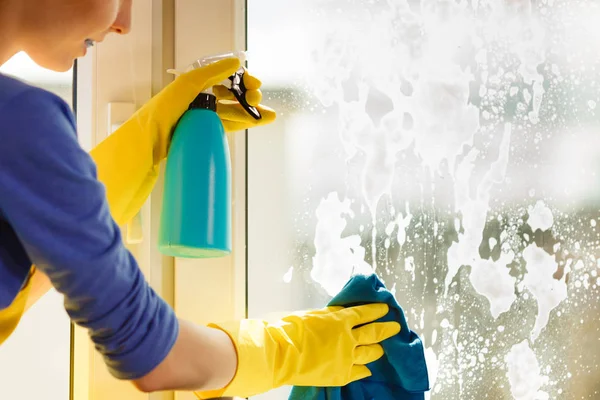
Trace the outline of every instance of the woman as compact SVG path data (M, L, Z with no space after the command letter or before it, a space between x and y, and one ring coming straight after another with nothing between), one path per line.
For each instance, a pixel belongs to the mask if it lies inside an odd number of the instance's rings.
M282 385L339 386L371 375L366 365L384 354L379 342L398 333L399 324L372 322L387 314L387 306L378 304L343 309L333 308L293 314L272 325L255 319L201 327L178 319L171 308L148 286L134 258L123 245L118 226L130 220L144 203L155 182L159 163L166 157L170 132L195 95L230 76L241 64L232 58L182 75L138 111L129 121L88 154L77 143L74 119L67 105L54 95L0 74L0 283L0 344L11 334L25 309L47 290L46 280L64 295L66 310L73 321L89 330L90 336L114 377L130 381L144 392L164 390L195 390L200 398L254 395ZM126 34L130 29L131 0L0 0L0 65L22 50L40 65L56 71L69 70L75 58L83 55L90 43L102 41L108 33ZM218 105L218 112L227 131L251 128L257 123L245 114L239 103ZM261 109L264 124L274 121L276 113L260 104L260 81L247 75L248 100ZM221 99L228 98L227 91L218 86L213 89Z

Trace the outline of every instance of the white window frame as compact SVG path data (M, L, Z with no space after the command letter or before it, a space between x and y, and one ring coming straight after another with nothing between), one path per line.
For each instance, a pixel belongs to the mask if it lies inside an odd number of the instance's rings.
M108 36L106 41L91 49L86 57L77 62L77 117L79 133L83 144L88 150L108 136L108 103L133 101L138 109L173 79L165 70L173 67L180 69L202 55L245 49L245 0L141 0L133 2L133 28L128 37ZM246 132L239 132L228 135L232 161L232 179L233 251L230 256L211 260L174 259L158 253L157 241L162 193L162 174L153 193L141 210L143 239L139 244L127 244L153 288L173 307L180 318L203 324L213 321L245 318L246 311ZM85 330L75 326L72 345L71 399L76 400L112 400L116 398L127 398L131 400L178 400L197 399L192 393L167 392L151 394L140 393L129 383L116 380L109 374L103 361L92 345Z
M175 310L179 317L201 324L210 322L243 318L246 314L246 132L236 132L228 136L232 162L232 194L233 250L230 256L217 259L196 260L179 258L175 260ZM182 69L201 56L245 49L245 26L246 6L244 0L175 0L175 68ZM194 394L179 392L175 395L175 400L196 400Z

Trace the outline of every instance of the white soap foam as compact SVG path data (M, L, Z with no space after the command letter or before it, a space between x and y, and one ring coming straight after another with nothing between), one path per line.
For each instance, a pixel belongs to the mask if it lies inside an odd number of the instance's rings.
M459 240L448 250L448 272L445 278L446 291L461 265L472 265L470 278L475 290L490 300L490 313L495 318L509 310L515 299L515 278L510 276L508 266L515 256L504 245L509 233L501 232L502 253L499 261L482 260L478 253L494 187L505 180L511 141L512 125L506 123L497 160L484 172L478 164L475 175L475 163L480 155L477 149L469 149L480 127L479 114L481 110L469 103L469 93L473 78L469 69L460 69L455 61L456 51L473 32L473 24L465 19L456 3L449 1L429 1L422 11L422 17L411 13L406 1L387 2L391 12L362 14L352 19L352 11L323 38L324 48L317 52L318 72L311 81L318 98L326 105L336 105L339 113L339 132L348 160L360 155L363 161L361 175L362 195L374 221L378 203L384 195L392 196L391 186L395 176L396 155L414 145L414 152L432 172L446 160L454 182L455 210L463 220L454 220ZM519 60L519 75L532 88L523 93L532 109L528 120L537 124L544 94L543 79L536 69L545 59L547 40L545 31L532 13L530 0L518 0L511 9L502 1L490 2L497 14L485 29L485 36L506 43ZM335 295L355 270L373 270L364 260L364 250L357 235L341 237L346 224L345 217L351 215L349 203L330 196L319 204L312 275L330 294ZM561 301L564 282L555 287L547 260L533 261L524 256L528 263L524 284L533 294L540 305L534 336L547 324L549 313ZM506 362L523 359L538 367L527 370L534 377L524 383L514 376L515 367L509 367L509 378L516 399L541 399L541 374L534 355L526 344L514 348ZM365 108L371 89L379 89L389 96L393 109L377 123ZM403 247L408 240L406 230L412 218L408 209L406 213L391 213L396 217L384 230L390 237L397 225L397 243ZM553 227L553 217L536 204L530 211L529 224L541 229ZM481 96L497 91L500 80L491 72L482 74ZM428 347L426 352L433 385L442 360ZM487 68L487 49L481 48L483 39L473 35L473 45L479 47L477 60L482 70ZM342 82L348 80L357 87L357 99L346 101ZM412 95L404 96L399 88L398 75L408 80L414 90ZM415 278L415 261L408 256L404 263L405 272ZM481 114L490 121L498 120L502 112L493 108ZM403 129L404 118L408 113L412 119L412 129ZM520 390L524 384L533 385L533 397L527 397L530 389ZM384 62L374 64L372 55L385 56ZM441 332L451 326L445 318L441 323ZM509 96L517 96L519 88L512 86ZM519 82L514 72L502 75ZM456 346L458 330L454 330L452 337ZM374 223L371 229L374 244L376 232ZM462 159L456 158L466 150L469 154ZM424 314L421 312L420 327L424 327ZM558 294L546 289L548 285L557 290ZM471 188L478 183L474 196ZM458 376L461 389L463 376ZM490 239L490 248L497 244Z
M442 23L429 21L427 49L423 58L417 57L416 47L424 46L421 36L421 23L406 2L388 2L389 12L369 13L369 18L352 18L352 11L325 35L322 48L314 54L319 74L310 76L311 86L323 105L338 105L340 137L348 159L361 155L364 159L361 178L362 194L373 219L372 240L373 270L377 267L375 218L378 204L384 195L392 196L391 189L395 174L396 155L410 146L416 138L416 152L434 168L445 158L452 164L464 145L470 144L479 125L477 108L467 103L471 74L462 72L453 62L454 51L449 51L448 40L459 45L465 41L470 25L454 17ZM378 98L391 104L391 110L378 121L367 106L374 93L379 93ZM420 77L416 83L414 95L409 100L400 89L401 82L397 78L401 72L409 79L418 73ZM406 240L406 228L410 219L398 220L398 243L402 246ZM356 99L346 100L344 89L350 86L356 87ZM386 54L389 59L384 63L372 63L372 56ZM414 128L405 128L404 122L408 115L414 122ZM390 42L379 40L383 37L395 38L392 52ZM422 66L428 66L426 74Z
M557 263L554 257L534 244L530 244L523 252L523 257L526 263L527 271L523 281L526 288L532 293L536 300L538 305L538 311L531 339L536 340L541 332L548 323L551 311L567 298L567 286L564 280L557 280L552 276L557 270Z
M415 271L416 267L415 269L414 257L410 256L405 259L405 271L406 271L411 274L412 278L413 283L414 282L416 278Z
M425 357L427 368L429 382L432 389L434 389L436 382L438 373L440 366L440 362L434 350L430 347L426 347L424 353L425 353ZM425 393L425 398L430 400L431 393L433 390Z
M318 222L316 228L314 241L316 253L313 259L313 264L311 272L311 278L322 286L330 296L336 296L353 274L366 274L373 271L371 266L364 261L365 250L361 245L361 239L359 235L353 235L342 237L343 232L347 224L345 216L353 216L350 199L340 200L336 192L329 194L326 198L321 200L316 212Z
M362 83L358 84L359 100L352 102L346 102L339 104L340 134L348 159L353 157L360 152L365 158L361 179L363 196L374 220L377 206L382 196L392 194L391 188L395 174L395 168L396 154L409 146L412 141L411 134L402 131L402 121L397 119L404 116L404 112L396 112L390 113L383 117L380 127L376 127L365 110L369 87Z
M546 231L552 227L554 223L554 219L552 211L547 206L544 201L540 200L533 206L529 206L528 211L529 216L527 222L528 224L534 232L538 229L542 231Z
M490 310L493 317L496 318L502 313L508 311L516 298L515 290L516 278L509 275L511 270L507 267L514 259L514 254L510 253L506 254L502 254L501 258L496 262L489 260L479 260L473 265L470 276L471 283L476 291L480 294L484 295L490 302Z
M290 283L293 277L294 266L290 267L286 273L285 275L284 273L283 281L286 283Z
M447 160L452 172L456 157L462 152L464 146L471 145L475 134L479 128L479 112L478 108L468 103L469 86L472 76L464 72L455 64L428 65L428 69L423 71L421 77L415 87L413 109L411 113L414 117L415 129L415 152L421 157L423 164L433 169L437 169L443 160Z
M406 243L407 237L407 233L406 231L409 226L413 216L410 212L408 201L406 204L406 212L404 216L400 213L397 214L396 223L398 226L397 238L396 239L398 244L402 247Z
M507 266L515 256L509 252L503 252L498 264L482 259L479 254L479 246L483 238L483 232L489 207L490 193L494 185L502 182L505 176L508 163L512 125L506 123L498 157L491 165L478 187L475 200L469 196L470 183L476 151L471 153L458 165L456 177L455 194L457 211L461 212L463 216L462 226L465 232L459 235L459 243L453 243L447 253L448 269L445 283L446 291L457 272L462 265L472 265L470 278L474 288L479 293L487 297L490 303L491 314L496 318L503 312L509 310L512 303L516 298L514 294L515 278L511 277Z
M537 359L535 354L531 349L527 341L514 345L506 356L505 360L507 367L507 375L510 385L510 389L514 400L548 400L548 394L540 390L543 383L542 373Z
M315 70L307 75L307 81L318 99L326 106L337 105L339 118L339 132L348 160L359 154L365 157L362 173L362 185L363 195L374 220L377 205L381 197L386 194L391 195L391 184L393 180L396 153L411 146L415 132L403 128L406 115L405 99L400 89L401 82L396 79L401 71L414 63L411 51L417 39L419 21L406 2L389 2L390 12L372 12L367 19L362 8L350 8L343 18L336 18L335 23L329 22L330 31L323 34L322 46L314 52ZM386 115L376 116L368 106L368 100L373 99L387 101L392 107ZM356 98L349 100L344 97L348 87L356 87ZM374 63L373 59L385 54L387 58L384 63ZM384 37L397 39L392 50L390 41L379 40ZM396 22L400 19L402 23L400 28Z

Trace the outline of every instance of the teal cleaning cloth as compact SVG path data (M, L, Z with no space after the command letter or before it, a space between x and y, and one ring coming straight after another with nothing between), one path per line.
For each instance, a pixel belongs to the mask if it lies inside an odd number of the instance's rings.
M342 306L347 307L373 303L387 303L390 308L390 312L378 321L395 321L401 324L401 333L383 342L384 356L368 366L372 373L371 377L349 384L343 387L324 388L312 387L293 387L289 400L424 400L424 392L429 391L429 383L423 345L418 335L409 329L404 313L392 294L375 274L364 276L360 275L352 278L337 296L332 299L328 306Z

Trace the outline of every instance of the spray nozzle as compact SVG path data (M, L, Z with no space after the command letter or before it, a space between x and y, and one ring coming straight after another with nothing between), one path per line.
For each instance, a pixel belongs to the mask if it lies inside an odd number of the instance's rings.
M232 75L225 81L221 82L221 84L229 89L234 95L236 99L249 115L258 120L262 118L261 114L257 108L249 104L246 99L246 95L247 89L244 83L244 76L246 72L245 68L242 66ZM239 59L242 64L246 61L246 52L242 51L206 56L196 60L191 64L182 72L172 69L166 71L177 76L190 71L219 61L227 58L236 57Z
M194 68L198 68L204 66L223 60L223 59L235 57L239 59L241 64L245 63L247 59L247 53L244 51L236 51L234 52L225 53L219 54L206 56L202 58L195 61L192 65Z

